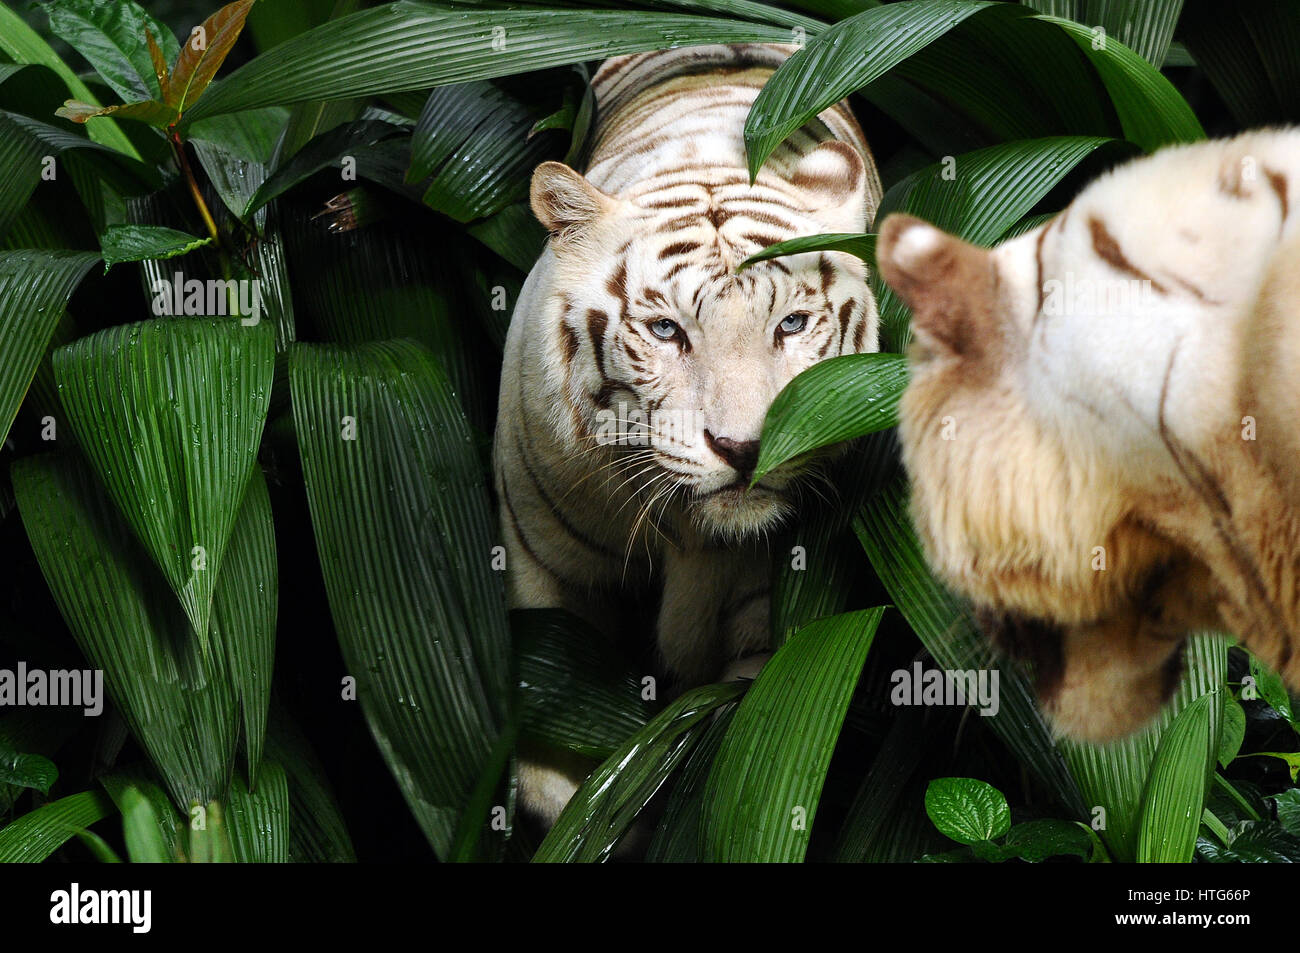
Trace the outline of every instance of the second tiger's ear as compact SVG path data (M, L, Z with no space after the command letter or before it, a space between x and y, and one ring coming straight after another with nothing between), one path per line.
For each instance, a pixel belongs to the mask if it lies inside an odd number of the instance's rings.
M875 250L880 275L912 311L912 329L918 339L932 349L953 356L974 357L984 352L997 332L994 265L990 250L970 244L911 215L897 213L889 215L880 227Z
M539 165L533 174L530 193L531 206L537 218L553 237L560 241L567 241L577 237L601 216L615 207L616 200L591 184L582 175L566 165L552 160Z

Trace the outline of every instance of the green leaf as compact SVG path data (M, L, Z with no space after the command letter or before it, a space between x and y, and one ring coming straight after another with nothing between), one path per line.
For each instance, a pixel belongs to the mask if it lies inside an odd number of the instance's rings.
M1026 4L1045 14L1070 19L1091 29L1099 29L1096 42L1118 40L1157 68L1164 64L1166 53L1183 7L1183 0L1149 0L1140 4L1114 3L1109 0L1021 0Z
M58 116L84 125L90 119L110 117L135 120L162 129L172 124L176 118L175 110L163 103L151 100L101 107L94 104L70 99L54 112Z
M269 105L396 92L497 77L629 53L706 43L790 42L789 28L706 17L639 11L505 9L431 5L400 0L329 22L291 39L262 54L228 76L186 114L189 119ZM493 35L506 37L505 50L493 48Z
M37 863L45 860L70 839L86 828L114 812L113 803L107 795L98 791L87 791L65 797L42 806L16 819L0 830L0 863Z
M15 785L19 787L35 789L47 795L51 786L58 777L58 770L52 761L38 754L17 752L4 739L0 737L0 783Z
M471 224L466 228L466 232L522 272L530 271L543 249L547 236L546 231L536 219L527 203L518 203L506 207L492 216Z
M813 621L798 631L765 664L739 708L713 764L705 794L703 835L707 858L712 861L800 862L804 858L830 760L851 698L884 610L876 608Z
M1077 856L1086 859L1092 854L1094 840L1088 828L1076 822L1051 819L1041 819L1020 823L1011 828L1002 846L1003 857L1017 857L1028 862L1038 863L1057 856Z
M1163 734L1148 776L1142 802L1141 820L1138 832L1137 859L1141 863L1164 862L1184 863L1192 861L1206 794L1208 773L1212 768L1214 755L1212 727L1214 692L1199 697L1180 712Z
M1198 853L1211 863L1300 863L1300 836L1288 831L1275 821L1250 821L1239 822L1228 832L1227 843L1222 847L1204 838L1198 841Z
M645 727L651 713L647 704L641 698L641 681L607 638L577 617L556 609L536 609L511 612L523 731L549 745L601 760L607 757L631 735Z
M206 644L213 592L234 522L251 474L267 411L274 360L274 334L267 324L245 327L237 319L165 319L113 327L55 351L53 364L61 398L75 434L108 491L180 600L202 643Z
M645 858L646 863L698 863L704 860L702 826L707 784L712 766L737 709L735 702L716 710L712 720L684 764L675 782Z
M1255 683L1256 690L1268 705L1300 731L1300 722L1293 711L1290 697L1287 688L1280 675L1265 665L1251 653L1250 660L1250 671Z
M1291 788L1270 797L1275 801L1278 821L1287 831L1296 836L1300 836L1300 788Z
M161 99L163 93L146 40L146 31L153 35L166 62L174 62L179 53L179 46L171 32L137 4L128 0L57 0L47 6L51 32L65 41L84 57L108 85L126 102L149 99Z
M0 50L18 64L31 64L45 66L54 72L72 95L83 102L94 104L98 102L89 89L57 55L49 45L16 13L0 2ZM110 119L88 128L89 138L138 160L142 157L117 125Z
M999 239L1086 157L1117 140L1093 136L1064 136L1004 143L956 157L951 165L943 161L919 170L891 187L883 198L877 214L878 222L893 211L911 213L972 243L989 246ZM875 281L882 333L882 344L903 352L910 338L905 308L892 290Z
M240 218L246 219L269 202L321 170L338 166L342 157L349 156L357 159L357 173L371 179L370 159L377 155L376 147L407 137L407 129L377 120L362 120L337 127L313 139L259 186L241 210ZM384 152L381 161L387 163L391 158L390 152Z
M1238 701L1229 695L1224 698L1224 720L1217 758L1219 764L1225 768L1236 758L1244 739L1246 728L1246 718L1244 710Z
M164 791L143 772L119 770L100 778L101 782L122 815L124 838L128 857L132 863L174 863L181 857L178 833L182 826L181 819Z
M274 579L261 574L268 562L274 563L273 530L265 483L258 469L248 484L229 549L231 560L218 585L223 591L214 603L211 650L204 654L182 609L83 459L69 454L46 454L17 460L11 472L19 510L38 563L59 609L91 666L103 670L107 692L165 781L179 807L223 797L233 764L242 702L250 751L258 751L264 694L256 686L268 684L276 589ZM256 673L235 668L258 665Z
M0 444L6 438L70 296L85 275L98 260L98 256L84 252L23 250L0 253Z
M477 82L438 87L430 92L412 135L412 156L406 180L413 183L434 176L424 195L424 205L464 223L499 212L511 203L526 200L532 171L541 161L558 155L553 148L556 137L537 134L540 110L536 104L528 102L492 82Z
M113 264L151 259L163 260L184 255L197 248L211 244L211 237L199 238L177 230L160 226L126 225L115 225L108 228L100 238L106 274Z
M1024 10L1004 4L961 0L918 0L903 4L889 4L864 11L824 30L779 68L760 92L747 118L744 131L751 180L780 143L809 120L854 91L865 86L972 15L992 9L995 16L1024 16Z
M290 840L289 849L290 861L304 863L354 863L357 859L336 799L329 786L327 776L306 738L282 710L273 710L267 737L267 755L284 768L287 777L290 809L289 828Z
M506 718L509 696L508 631L500 576L489 565L498 530L473 436L445 375L425 350L411 342L387 342L348 347L294 345L289 356L296 430L322 571L342 653L370 727L418 822L440 858L448 856L457 821Z
M182 114L199 99L230 52L239 36L254 0L235 0L208 17L201 26L197 27L181 48L172 70L165 101L169 107Z
M816 251L841 251L853 254L874 267L875 242L876 236L872 234L834 233L794 238L771 245L743 261L736 269L738 273L757 263L779 257Z
M225 814L227 831L235 861L241 863L288 863L290 828L289 790L285 770L279 765L268 760L264 765L255 791L250 792L242 777L236 774L230 785Z
M754 483L780 465L798 456L820 448L890 428L896 424L898 402L907 383L907 360L901 354L868 353L844 355L819 362L798 375L787 384L768 409L760 442L760 452L753 478Z
M1167 144L1193 141L1204 138L1204 131L1191 107L1164 75L1140 56L1118 41L1107 40L1104 45L1096 44L1091 28L1070 21L1053 17L1039 17L1044 21L1056 24L1070 36L1093 63L1109 93L1127 139L1149 152Z
M1000 791L985 782L969 778L939 778L931 781L926 790L925 803L927 814L940 832L958 843L974 845L1003 836L1010 828L1010 810L1005 798Z
M699 687L681 695L595 769L569 801L533 857L534 862L591 862L607 860L640 812L699 741L713 712L733 701L744 692L747 685L737 682Z

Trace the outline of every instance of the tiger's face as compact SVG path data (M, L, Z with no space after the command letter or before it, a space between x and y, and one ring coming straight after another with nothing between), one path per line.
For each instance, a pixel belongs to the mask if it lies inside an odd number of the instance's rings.
M798 476L813 464L806 461L777 468L751 487L765 416L774 398L797 374L823 359L877 348L877 314L861 260L841 252L812 253L761 262L737 274L737 266L755 252L786 239L825 232L862 231L866 220L863 163L851 147L831 141L806 156L789 184L767 178L752 187L743 174L729 169L708 183L654 184L632 195L607 196L565 165L545 163L533 178L533 208L552 234L560 317L557 370L586 413L577 430L625 456L628 491L644 488L662 508L676 507L709 536L736 541L762 532L792 510Z
M985 633L1010 656L1032 663L1042 708L1062 734L1083 740L1107 741L1136 731L1156 715L1178 685L1183 644L1191 629L1217 623L1216 586L1204 563L1162 526L1162 506L1174 513L1184 506L1153 441L1149 459L1137 448L1123 466L1099 451L1091 430L1105 427L1109 435L1137 425L1124 408L1090 406L1089 388L1077 386L1086 370L1055 369L1047 376L1035 371L1061 344L1043 331L1055 317L1047 300L1057 278L1103 287L1116 279L1115 260L1086 260L1061 241L1059 218L993 250L976 247L907 215L891 215L881 226L877 254L882 276L913 310L909 386L900 405L900 433L905 465L912 480L912 514L929 561L946 583L972 600ZM1103 309L1084 318L1085 326L1108 319ZM1104 404L1111 397L1103 390L1090 398ZM1141 486L1127 480L1125 474L1140 474Z

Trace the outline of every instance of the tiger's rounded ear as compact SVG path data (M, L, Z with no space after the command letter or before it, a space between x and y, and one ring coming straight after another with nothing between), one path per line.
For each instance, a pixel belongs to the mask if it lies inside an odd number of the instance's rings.
M531 206L537 218L550 234L562 240L576 235L613 207L614 201L610 196L593 186L579 173L561 162L547 161L537 167L532 177L530 193Z
M791 177L790 183L808 193L814 210L831 212L845 221L844 231L860 231L866 227L866 167L862 155L851 144L837 140L829 140L821 143L799 160Z
M911 215L897 213L887 216L877 232L876 257L879 274L912 311L912 330L928 344L958 355L969 356L977 353L996 330L994 264L989 251L964 241Z

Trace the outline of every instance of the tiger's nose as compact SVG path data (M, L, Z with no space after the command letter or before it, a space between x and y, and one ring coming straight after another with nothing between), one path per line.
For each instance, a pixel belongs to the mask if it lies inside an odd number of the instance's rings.
M707 444L720 458L737 471L744 480L748 481L757 463L759 452L759 440L738 441L728 437L716 437L706 428L704 434Z

